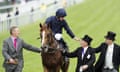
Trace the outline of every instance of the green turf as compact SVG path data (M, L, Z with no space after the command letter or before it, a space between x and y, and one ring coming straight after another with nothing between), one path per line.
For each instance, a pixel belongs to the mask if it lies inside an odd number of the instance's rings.
M113 31L117 33L116 42L117 43L119 44L120 42L120 31L119 33L120 27L119 29L120 23L120 18L119 20L120 14L120 0L83 0L85 1L81 4L76 5L67 9L67 11L68 15L66 19L74 33L76 34L76 36L80 37L80 38L84 36L82 35L89 34L93 39L94 37L93 43L92 41L92 46L95 47L99 45L100 43L104 41L104 35L106 35L107 31ZM24 68L23 72L43 72L42 64L41 62L41 58L40 54L32 53L34 52L25 51L24 54L24 58L25 62L24 64ZM40 47L40 41L35 39L39 36L39 30L38 23L40 22L35 22L37 23L25 26L20 27L21 31L21 36L26 42L35 46ZM64 32L64 38L67 42L70 48L70 51L72 51L76 49L79 45L79 43L73 40ZM76 57L75 59L71 59L70 63L69 72L73 72L75 71L76 63ZM7 33L1 33L0 36L0 51L2 47L2 41L9 36L9 35L8 31ZM3 57L2 59L1 51L0 53L0 72L4 72L4 69L2 67Z

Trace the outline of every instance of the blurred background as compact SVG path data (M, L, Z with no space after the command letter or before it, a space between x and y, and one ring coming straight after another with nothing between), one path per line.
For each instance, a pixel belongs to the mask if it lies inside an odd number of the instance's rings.
M104 42L104 37L107 33L108 31L112 31L116 33L117 34L115 43L119 44L120 46L120 0L0 0L0 72L4 72L4 68L2 67L3 61L2 50L3 40L9 37L9 28L14 25L16 25L20 27L21 32L20 37L24 39L25 41L26 42L32 45L39 47L41 46L40 40L35 39L38 37L39 37L39 23L42 22L43 24L47 17L52 16L50 15L55 15L55 11L59 8L65 8L67 12L67 17L65 18L69 25L71 29L75 34L76 36L80 38L87 34L93 38L93 41L91 45L94 48L100 45L100 43ZM23 72L43 72L43 68L40 54L38 54L24 50L24 62L25 60ZM63 37L68 44L70 51L70 52L75 50L76 48L80 46L79 43L73 40L64 32ZM75 58L71 59L70 60L69 72L75 72L76 65L77 63L77 59ZM96 58L99 57L99 54L96 54Z
M41 19L45 18L55 13L56 10L60 8L66 8L73 5L77 3L79 3L83 0L0 0L0 32L7 30L9 30L10 26L15 25L20 25L29 24Z

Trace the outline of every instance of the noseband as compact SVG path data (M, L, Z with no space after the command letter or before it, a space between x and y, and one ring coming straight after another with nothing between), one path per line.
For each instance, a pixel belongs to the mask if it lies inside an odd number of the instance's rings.
M40 48L42 48L42 52L45 53L54 53L59 50L60 50L59 44L58 46L57 44L57 48L53 48L48 45L47 45L43 47Z

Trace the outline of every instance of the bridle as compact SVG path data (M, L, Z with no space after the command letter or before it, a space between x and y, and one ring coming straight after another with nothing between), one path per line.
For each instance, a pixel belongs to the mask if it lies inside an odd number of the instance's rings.
M43 47L40 48L42 48L42 52L45 53L54 53L59 50L60 50L60 46L58 44L56 48L53 48L48 45L47 45Z
M53 35L48 35L49 38L49 36L53 37L54 41L55 39L55 44L58 46L55 48L51 47L50 45L51 43L49 39L48 42L45 46L41 46L42 52L44 53L48 53L53 54L51 53L56 53L56 51L60 50L60 46L56 40L53 33L51 34ZM42 35L40 35L41 37L42 40Z

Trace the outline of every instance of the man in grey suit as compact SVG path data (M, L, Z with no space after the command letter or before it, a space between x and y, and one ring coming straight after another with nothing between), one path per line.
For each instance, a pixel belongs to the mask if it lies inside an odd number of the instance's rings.
M10 28L10 34L11 36L5 40L3 42L3 47L2 52L4 59L3 67L5 68L5 72L22 72L23 67L24 63L23 65L24 62L23 57L23 48L34 52L40 53L41 51L41 49L39 48L34 47L26 43L20 38L19 39L19 34L20 32L18 27L16 26L14 26Z

